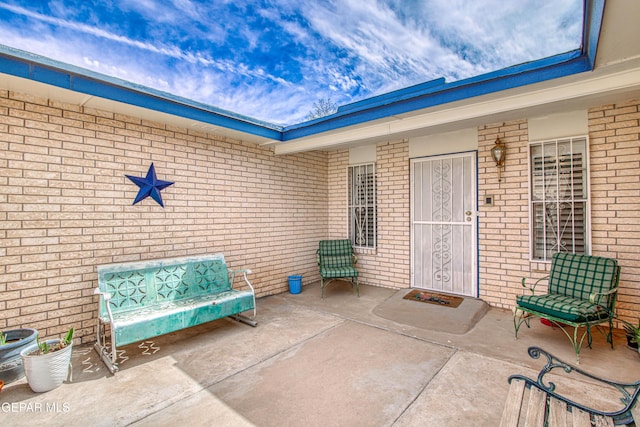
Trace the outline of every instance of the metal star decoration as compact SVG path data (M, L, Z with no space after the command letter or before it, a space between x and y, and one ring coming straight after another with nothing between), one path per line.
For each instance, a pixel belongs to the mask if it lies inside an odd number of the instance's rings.
M160 191L175 183L173 182L165 181L157 179L153 162L150 166L145 178L126 175L125 176L139 187L141 187L133 203L133 205L150 196L161 206L164 207Z

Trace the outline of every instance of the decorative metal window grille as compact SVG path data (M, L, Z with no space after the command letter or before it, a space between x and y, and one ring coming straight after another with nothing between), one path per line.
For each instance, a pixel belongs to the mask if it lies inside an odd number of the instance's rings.
M580 137L530 144L530 171L531 237L531 253L534 260L550 260L554 253L563 252L588 254L589 248L588 236L589 224L589 207L587 141L586 137Z
M377 229L376 204L376 190L375 165L372 163L348 167L348 201L349 223L349 236L352 242L355 247L376 248Z

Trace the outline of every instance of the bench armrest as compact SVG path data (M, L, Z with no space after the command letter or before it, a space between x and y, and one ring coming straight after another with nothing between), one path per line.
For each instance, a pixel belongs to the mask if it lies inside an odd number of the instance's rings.
M538 284L540 282L545 280L549 281L548 280L550 276L548 275L546 276L541 278L534 282L533 285L527 287L533 295L535 292L535 288ZM526 288L527 288L526 282L526 278L524 277L523 276L521 284L523 288ZM524 289L523 290L523 295L524 293Z
M249 269L242 269L240 270L234 270L229 272L231 279L231 285L232 289L235 278L236 274L242 273L244 280L246 284L251 290L253 301L253 316L249 319L251 320L255 319L256 315L256 302L255 291L247 276L253 272ZM253 326L257 325L254 323L249 323Z
M640 395L640 381L629 383L615 382L595 376L567 363L538 347L529 347L528 351L530 358L537 359L544 355L546 363L539 373L537 379L528 378L522 375L512 375L509 379L509 384L514 380L524 380L529 387L533 386L541 390L550 396L564 402L570 407L577 408L588 413L612 418L617 421L615 425L629 423L635 414L635 407ZM615 390L619 393L621 403L626 406L621 409L610 411L598 410L588 407L583 404L573 401L557 391L556 383L544 377L556 369L559 376L561 370L569 378L584 381L588 378L592 382L598 383L602 387L607 387Z
M238 274L242 274L245 282L249 287L254 294L255 294L254 288L248 279L247 275L252 273L253 272L249 269L243 269L239 270L234 270L229 272L231 276L231 283L232 287L235 280L235 276Z
M111 325L114 321L112 312L110 306L109 301L111 298L111 294L108 292L102 291L98 288L95 288L94 293L95 295L99 295L100 297L104 302L109 318Z

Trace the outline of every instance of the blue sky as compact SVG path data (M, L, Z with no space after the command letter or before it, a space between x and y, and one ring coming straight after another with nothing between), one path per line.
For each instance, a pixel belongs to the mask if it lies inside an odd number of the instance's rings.
M200 0L82 0L20 1L0 0L0 43L12 47L276 124L300 123L320 98L329 99L340 105L442 77L450 82L579 48L582 29L582 0L333 0Z

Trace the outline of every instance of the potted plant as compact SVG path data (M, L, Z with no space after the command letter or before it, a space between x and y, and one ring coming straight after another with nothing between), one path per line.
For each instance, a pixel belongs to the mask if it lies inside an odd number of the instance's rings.
M29 328L21 328L12 330L0 331L0 380L9 383L18 379L24 375L20 355L21 350L33 344L36 339L37 334L37 330Z
M44 342L37 340L36 344L22 350L21 353L24 370L30 388L35 392L43 392L51 390L61 385L68 376L72 349L74 328L71 328L63 338L48 340Z
M627 340L627 345L632 348L637 349L640 353L639 343L640 345L640 319L638 320L638 324L636 325L633 324L624 320L620 319L623 323L623 327L625 331Z

